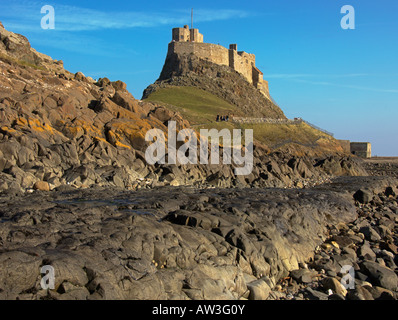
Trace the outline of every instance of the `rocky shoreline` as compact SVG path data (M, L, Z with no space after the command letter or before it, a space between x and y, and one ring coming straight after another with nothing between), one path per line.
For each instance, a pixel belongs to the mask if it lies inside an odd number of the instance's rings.
M37 191L27 194L11 190L0 194L0 299L177 299L181 300L236 299L264 300L289 299L395 299L397 295L396 255L397 235L397 180L385 177L342 177L318 186L306 189L254 188L223 188L165 187L132 191L115 188L99 188L77 189L67 185L51 192ZM355 271L355 289L346 291L340 286L342 264L352 265ZM51 265L55 271L55 290L42 290L40 268L44 265Z

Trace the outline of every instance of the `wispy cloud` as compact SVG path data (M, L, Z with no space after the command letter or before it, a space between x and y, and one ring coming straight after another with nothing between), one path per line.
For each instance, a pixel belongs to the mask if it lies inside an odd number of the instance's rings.
M91 31L113 30L126 30L136 28L150 28L164 26L178 26L189 23L190 17L190 11L179 9L136 11L123 11L116 6L108 11L101 9L84 7L84 1L80 6L51 3L54 1L26 0L9 0L0 2L0 19L8 30L29 36L31 43L37 46L57 48L82 54L87 54L112 57L116 54L133 55L138 54L132 46L115 43L109 46L108 40ZM195 9L195 23L244 18L250 15L248 12L228 9L211 10L203 9ZM40 23L44 14L40 13L42 6L47 5L53 5L55 12L55 29L48 32L41 29Z
M164 12L155 10L150 12L128 11L104 11L88 8L66 5L54 4L56 31L66 31L70 32L85 31L91 31L105 29L123 29L145 27L155 27L165 25L177 25L187 23L187 11L169 9L171 10ZM17 31L32 30L32 27L37 28L40 24L41 17L40 10L44 3L33 1L18 1L8 0L6 4L0 4L0 10L2 18L6 18L11 21L12 28ZM213 10L199 9L195 11L195 22L204 22L243 18L249 16L248 12L237 10L225 9Z
M270 74L266 75L269 79L273 78L274 79L292 79L311 78L345 78L360 77L369 76L369 74L365 73L351 73L349 74Z
M92 56L92 55L110 58L125 56L124 57L138 56L139 52L135 48L126 46L122 43L114 42L111 47L107 41L94 35L79 34L64 32L52 32L51 36L43 37L43 32L36 33L32 33L29 37L29 41L36 47L40 47L60 49L60 48L65 51Z
M371 74L365 73L358 73L336 74L284 74L275 74L263 75L267 79L280 79L292 81L300 83L304 83L314 85L337 87L343 88L360 90L373 92L390 93L398 93L398 89L386 89L356 85L349 84L337 83L329 81L331 79L355 78L366 77L374 77L376 76ZM383 75L386 76L397 76L395 75Z
M326 81L313 81L301 79L294 79L294 81L302 83L312 84L315 85L330 86L343 88L360 90L365 91L371 92L390 93L398 93L398 89L384 89L372 87L368 87L355 85L345 84L334 83Z

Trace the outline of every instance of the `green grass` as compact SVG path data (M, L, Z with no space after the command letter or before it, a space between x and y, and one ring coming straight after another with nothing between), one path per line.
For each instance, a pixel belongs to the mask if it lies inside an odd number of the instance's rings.
M213 128L219 130L226 128L231 130L234 129L253 129L253 135L254 139L262 143L275 150L290 144L297 144L311 149L320 147L319 143L329 146L335 145L335 140L330 136L303 123L279 124L270 124L266 123L256 124L241 124L230 122L215 122L217 114L221 115L232 114L239 117L246 116L237 107L232 105L210 93L198 88L190 87L176 87L176 86L161 89L151 94L146 100L164 105L174 111L179 111L183 118L187 119L194 128L198 130L202 128L209 129Z
M151 94L146 100L149 101L161 104L165 104L172 110L177 111L193 125L203 125L205 126L211 124L213 128L215 124L219 124L215 120L217 115L225 115L229 114L242 115L238 108L221 99L216 96L201 89L193 87L170 87L166 88L163 88Z
M256 139L272 148L274 148L290 142L297 143L308 146L314 146L319 139L331 140L333 138L326 134L320 131L315 129L304 123L297 124L243 124L242 129L253 129L253 134Z

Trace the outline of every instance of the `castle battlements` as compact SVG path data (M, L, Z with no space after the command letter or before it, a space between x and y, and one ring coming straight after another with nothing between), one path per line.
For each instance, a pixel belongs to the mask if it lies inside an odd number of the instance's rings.
M172 40L178 42L194 42L203 43L203 35L199 33L199 29L192 28L190 29L188 25L186 25L182 28L173 28L172 31Z
M255 65L255 55L242 51L237 51L237 44L231 44L228 49L220 45L203 42L203 35L199 33L199 29L190 29L187 25L182 28L172 28L172 42L169 43L168 55L175 54L193 54L202 59L221 65L225 65L242 74L246 79L250 83L258 89L268 98L270 98L269 93L268 82L263 79L263 74Z

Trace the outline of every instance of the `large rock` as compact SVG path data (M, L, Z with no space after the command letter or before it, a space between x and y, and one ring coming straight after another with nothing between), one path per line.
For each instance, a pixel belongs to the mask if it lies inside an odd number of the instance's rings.
M9 57L13 60L24 65L31 65L37 68L58 72L65 72L62 61L57 61L46 55L38 52L31 47L29 42L27 38L22 35L11 32L6 30L2 24L0 24L0 43L5 45L4 47L0 46L0 53Z
M375 229L370 226L367 226L360 228L360 232L364 234L365 238L370 241L377 241L381 240L381 236L379 235Z
M1 287L0 296L1 299L16 299L16 297L25 291L28 291L36 288L37 284L37 279L40 278L40 269L42 261L38 256L33 255L19 251L13 251L9 252L4 252L0 254L0 289Z
M249 297L250 300L266 300L271 292L271 288L269 286L264 280L260 279L254 281L247 284L247 286L250 292Z
M346 289L336 278L328 277L322 280L323 289L324 287L325 291L329 290L331 290L335 293L346 297L347 291Z
M396 291L398 284L398 277L394 271L373 261L366 261L362 263L363 271L378 285L389 290Z
M372 194L369 190L365 190L359 189L354 195L354 199L363 204L369 203L372 199L373 195Z

